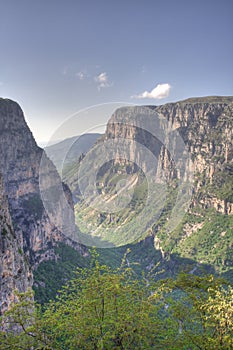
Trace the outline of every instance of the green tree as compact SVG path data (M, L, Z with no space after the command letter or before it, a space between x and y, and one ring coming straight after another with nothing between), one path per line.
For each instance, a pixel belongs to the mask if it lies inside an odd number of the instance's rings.
M33 301L33 291L29 291L24 293L15 292L15 297L17 301L13 304L12 304L10 309L0 319L0 349L3 350L42 349L49 349L49 347L46 347L48 343L46 339L46 333L43 332L41 318L41 311L39 305L35 305Z
M133 274L131 269L113 271L106 266L100 266L96 263L95 268L91 271L87 269L79 271L77 277L70 282L62 291L56 301L50 303L43 317L43 321L47 330L49 330L52 347L59 348L61 342L66 349L148 349L161 349L161 339L164 332L162 320L159 314L161 307L151 296L150 288L146 287L146 282L139 281Z
M122 267L114 271L107 267L95 262L94 268L77 270L76 276L60 292L56 299L48 304L45 311L33 303L31 293L18 294L18 300L4 316L1 321L5 328L0 333L0 350L87 350L133 350L137 349L204 350L233 349L233 288L210 275L201 277L188 274L180 274L175 280L169 279L155 283L147 278L138 279L131 269Z
M169 279L161 282L160 292L162 293L165 301L169 307L169 318L179 323L179 332L182 339L183 349L190 349L213 350L228 350L233 349L233 288L221 279L216 278L212 275L202 276L203 277L181 273L175 280Z

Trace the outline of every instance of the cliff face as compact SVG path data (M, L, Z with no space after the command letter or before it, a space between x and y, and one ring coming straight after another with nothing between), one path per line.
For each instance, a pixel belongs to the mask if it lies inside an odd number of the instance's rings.
M196 180L195 189L196 195L194 197L193 206L198 202L205 208L213 207L218 211L224 214L233 214L233 209L232 198L228 198L231 191L230 184L232 173L233 147L233 98L224 99L224 98L216 99L211 102L201 102L194 99L175 104L170 104L157 108L158 112L165 116L179 131L187 146L193 161L193 169ZM228 192L224 193L224 189L229 186Z
M186 174L179 173L179 159L175 165L171 150L176 153L179 148L178 144L180 140L175 133L172 137L171 132L177 131L181 137L191 157L186 159L185 171L193 172L195 179L195 195L193 199L192 205L199 203L205 208L213 207L218 211L225 214L233 214L233 208L232 199L220 192L230 186L230 178L232 174L233 146L233 98L215 97L210 98L191 99L176 103L172 103L157 107L133 107L121 108L115 112L109 121L105 135L106 140L119 138L133 140L137 142L132 143L127 154L122 153L122 159L128 159L132 162L144 166L143 170L148 171L147 167L152 165L148 162L145 162L145 154L139 150L138 144L142 144L154 154L157 159L157 163L152 164L155 168L157 180L163 178L168 182L174 179L179 179ZM140 117L134 122L136 116L142 116L146 114L149 121L140 123ZM159 138L153 136L157 133L152 131L160 129L158 134ZM115 164L123 161L116 158ZM163 134L163 129L169 140Z
M32 276L29 265L23 250L23 238L22 233L16 236L13 226L9 210L9 206L2 179L0 176L0 314L7 310L9 305L14 299L14 292L16 289L21 292L27 291L25 290L32 285Z
M14 228L17 236L18 230L23 232L24 247L27 252L36 252L47 248L49 243L54 240L62 240L62 228L66 222L72 232L75 230L71 195L67 187L63 188L63 192L57 195L56 202L52 202L52 197L50 203L53 207L49 216L41 197L41 189L38 182L43 182L43 189L53 189L57 183L61 185L60 178L53 163L48 159L42 149L37 146L32 134L25 121L23 113L18 104L10 100L0 100L0 129L1 133L0 144L0 152L2 156L0 160L0 166L7 195ZM71 209L68 216L64 217L63 212L64 208L59 196L65 195ZM40 168L42 157L44 165Z
M154 242L155 248L161 251L163 258L169 257L172 253L195 260L199 263L211 264L218 272L227 273L231 269L233 262L232 250L233 246L232 227L233 201L233 97L206 97L186 100L157 107L130 107L117 110L109 121L105 136L105 143L110 139L125 139L132 140L127 152L121 151L121 159L114 158L115 169L119 165L127 164L124 159L137 164L146 172L150 171L151 162L146 161L146 152L141 152L140 143L154 154L154 184L162 179L173 190L167 193L160 217L151 223L151 231L154 236ZM193 174L193 180L189 205L179 218L179 208L182 208L182 201L174 202L174 196L177 196L177 183L188 180L189 174ZM190 157L184 157L185 152L180 152L181 138ZM130 172L134 173L135 169L131 166ZM115 221L120 220L112 215ZM135 218L135 211L131 216ZM126 217L130 217L129 212Z
M10 100L0 99L0 171L2 175L1 182L0 195L2 206L1 223L1 236L2 260L1 271L2 279L0 283L2 290L2 299L6 305L12 297L12 291L15 287L21 291L25 291L27 287L32 285L32 277L29 271L27 259L32 266L51 256L50 251L55 243L59 241L69 244L73 244L70 238L75 231L75 227L72 198L69 188L62 183L54 165L37 145L25 121L23 113L18 104ZM74 244L75 248L82 250L78 244ZM43 167L39 166L43 158ZM54 194L48 198L48 193ZM57 193L58 186L61 190Z

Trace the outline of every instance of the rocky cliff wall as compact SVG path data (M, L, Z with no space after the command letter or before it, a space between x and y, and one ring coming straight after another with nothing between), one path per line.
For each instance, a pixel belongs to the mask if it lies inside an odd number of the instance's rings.
M2 177L0 177L0 314L7 310L11 302L15 300L15 296L14 291L17 290L21 292L26 291L28 287L31 287L32 283L32 275L29 263L24 253L22 231L16 235L12 223L9 207L8 199L3 184Z
M72 195L67 185L63 185L54 165L45 154L37 145L30 130L27 125L21 108L16 102L6 99L0 99L0 168L1 178L0 195L1 205L0 209L1 213L0 225L1 229L1 279L0 283L2 304L4 310L14 297L12 292L15 288L21 291L26 291L27 287L32 286L33 280L28 263L33 267L50 256L54 257L49 251L53 252L53 247L58 241L71 245L82 253L83 249L79 244L72 241L72 235L76 233L73 208ZM51 194L43 197L43 192ZM43 167L40 166L43 158ZM60 192L56 191L59 186Z
M9 205L15 232L22 231L23 233L24 247L27 252L36 252L47 248L50 241L57 240L61 240L64 233L62 230L66 223L69 227L70 231L75 231L74 219L71 196L69 189L65 187L61 194L57 194L56 202L50 202L54 210L54 215L48 215L41 197L41 190L39 185L40 175L46 185L46 189L50 188L53 189L56 184L61 184L60 178L53 163L47 158L42 149L37 146L32 134L27 125L22 110L15 101L0 99L0 154L2 155L0 159L0 167L3 177L4 184L9 201ZM65 195L71 209L68 216L63 214L64 208L59 196ZM40 168L40 163L43 154L44 166L42 170Z
M195 193L192 205L199 203L205 208L212 207L223 213L233 214L232 198L225 198L221 190L224 186L230 186L232 175L233 147L233 97L207 97L188 100L156 107L152 106L145 107L141 106L120 108L113 115L109 121L105 135L105 140L118 138L132 141L128 153L122 155L121 159L128 159L132 162L138 164L147 172L151 164L145 161L145 155L140 148L141 143L154 154L156 160L153 166L156 167L156 180L164 178L167 182L187 175L179 171L179 157L174 159L174 155L179 152L180 138L176 135L180 135L190 156L185 159L185 172L192 172L195 177ZM115 163L123 161L116 159ZM226 176L229 180L226 185Z

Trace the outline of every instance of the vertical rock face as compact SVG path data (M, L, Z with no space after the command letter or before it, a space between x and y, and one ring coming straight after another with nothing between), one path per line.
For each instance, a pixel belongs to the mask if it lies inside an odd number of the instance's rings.
M9 201L9 205L15 232L22 231L23 233L24 247L27 252L35 252L47 248L49 242L53 240L61 240L63 233L61 229L64 225L63 219L70 225L70 231L75 230L74 217L72 214L72 205L71 196L68 188L62 188L62 195L67 197L67 202L71 208L69 216L64 219L63 208L58 192L56 202L50 203L54 208L54 215L49 216L44 207L41 195L41 189L38 182L43 181L44 187L53 189L56 184L62 186L60 178L53 163L47 158L42 149L38 147L25 121L23 113L18 104L10 100L6 100L0 99L0 130L1 134L0 143L0 153L2 156L0 159L0 166L6 191ZM44 167L40 168L41 159L43 155Z
M138 141L131 145L130 154L125 154L125 159L130 159L131 162L143 164L145 155L138 149L137 143L142 144L154 154L157 159L156 172L158 180L164 177L167 181L185 176L185 174L180 174L178 170L177 164L174 166L171 154L168 149L167 145L176 152L179 148L177 137L172 137L165 144L151 135L148 130L155 128L155 122L159 123L158 127L162 130L166 127L169 135L169 130L177 130L187 148L191 158L192 162L187 158L188 163L185 167L188 171L193 171L196 177L196 191L199 197L195 199L205 207L213 207L223 213L232 214L233 210L232 199L223 197L218 189L229 186L232 173L233 147L233 97L209 97L205 98L195 98L175 103L171 103L157 107L153 106L145 107L126 107L118 109L111 118L108 124L105 135L106 140L118 138L127 139ZM132 125L132 119L146 113L150 121L151 127L143 123L138 125ZM205 192L203 196L200 190L205 186Z
M29 265L23 250L23 237L21 232L17 237L14 231L10 214L8 201L3 184L2 177L0 177L0 315L6 310L11 302L14 301L14 291L17 290L21 292L26 291L28 287L30 287L32 283L32 276Z
M25 291L27 287L32 285L32 280L27 261L32 265L41 259L40 251L45 251L50 249L56 241L70 242L70 237L75 231L75 226L72 199L69 188L63 185L54 165L46 156L41 148L37 146L32 134L25 121L22 110L16 102L5 99L0 99L0 161L1 185L0 189L1 211L1 273L2 279L0 283L3 303L7 305L13 297L12 291L15 287L21 291ZM45 209L41 192L55 192L55 197L47 198L47 206L50 206L50 212L48 216L48 208ZM56 192L56 183L61 189L61 193ZM43 168L41 169L40 164L43 157ZM41 190L39 182L44 182Z

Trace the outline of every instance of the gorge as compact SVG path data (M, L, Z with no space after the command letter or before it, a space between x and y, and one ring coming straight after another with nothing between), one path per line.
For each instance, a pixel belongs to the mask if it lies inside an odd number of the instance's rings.
M190 269L195 272L202 264L212 266L215 272L232 279L233 215L232 181L233 177L233 146L232 141L233 97L205 97L190 99L157 107L153 106L124 107L117 110L109 120L105 134L100 137L80 162L76 162L64 171L63 194L52 205L50 215L44 207L44 200L41 196L40 182L42 178L47 191L53 192L56 182L61 183L60 177L53 163L37 145L26 123L22 110L16 102L6 99L0 99L0 175L0 220L1 237L0 274L1 313L5 310L14 299L14 290L24 291L33 285L33 274L35 290L49 288L48 269L51 263L60 268L60 273L71 256L79 257L68 267L75 269L75 264L83 265L89 254L84 244L86 239L79 241L77 231L92 240L95 236L94 232L108 231L108 235L97 239L111 239L111 248L101 252L108 262L122 257L125 251L124 244L119 244L118 227L125 228L124 223L129 220L128 233L131 238L125 243L131 247L133 260L142 264L144 269L152 269L158 262L171 273L185 267L191 260ZM129 189L133 196L127 205L118 213L109 214L106 210L99 211L87 204L81 194L77 175L83 160L88 160L95 147L106 142L113 142L119 138L131 143L132 147L124 155L124 150L104 166L96 164L98 172L98 192L111 202L119 181L123 181L123 189L128 178L133 180ZM168 223L176 202L178 182L187 175L179 173L173 163L172 152L168 152L167 148L178 149L178 137L167 147L142 127L131 126L133 118L144 113L145 109L152 117L151 124L155 113L162 120L166 120L167 126L178 132L191 156L185 163L185 170L193 172L193 186L189 206L185 214L172 231L168 231ZM143 173L149 173L153 165L145 161L138 145L142 145L157 158L156 170L152 179L155 183L162 179L166 184L166 196L159 211L159 216L147 223L147 215L143 215L146 229L138 236L132 236L133 231L140 230L140 226L132 225L134 218L145 208L148 191ZM40 164L43 156L46 166L41 174ZM89 230L84 227L83 222L88 222ZM84 167L87 177L90 169ZM64 257L59 247L63 247L64 253ZM68 202L70 211L65 210ZM118 249L113 247L123 245Z

